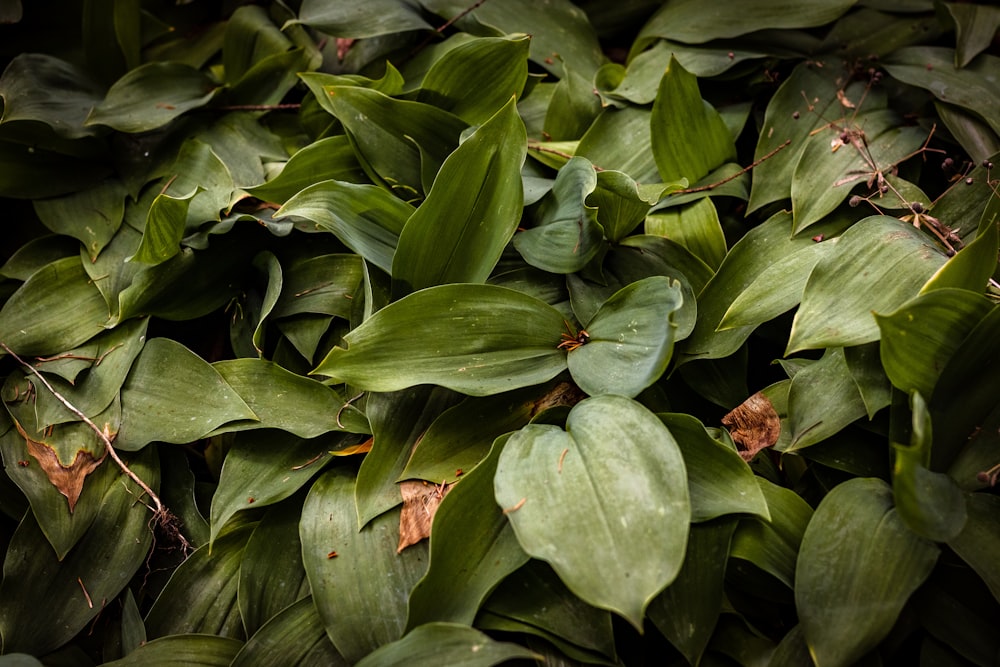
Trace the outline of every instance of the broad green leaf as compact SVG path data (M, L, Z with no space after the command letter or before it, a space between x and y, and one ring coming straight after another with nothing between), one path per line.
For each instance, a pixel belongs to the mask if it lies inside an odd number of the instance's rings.
M845 360L849 371L857 387L866 409L868 419L872 420L878 411L890 405L892 401L892 385L883 367L880 356L880 343L873 342L863 345L844 348Z
M887 315L875 315L881 336L880 355L886 373L894 386L906 393L916 391L925 396L931 396L940 373L954 353L960 349L963 340L972 330L995 306L986 296L969 291L943 287L915 297Z
M0 268L0 277L21 281L27 280L34 273L54 261L80 255L80 246L75 240L67 237L53 234L32 239L13 252ZM4 294L10 295L10 286Z
M259 122L253 115L235 111L223 115L208 127L198 133L198 139L209 146L223 166L230 179L229 186L243 189L263 183L265 179L264 160L268 163L268 174L276 167L275 161L281 162L286 160L289 152L279 136L267 126ZM346 137L341 136L347 154L353 158ZM355 163L354 168L360 173L360 167ZM225 202L224 207L229 208L230 202ZM330 165L327 169L333 169L334 165Z
M226 422L258 418L254 413L219 373L206 362L176 341L166 338L155 338L148 341L134 364L122 388L122 425L115 446L128 451L136 450L153 441L180 443L194 442Z
M398 248L392 264L393 292L397 295L444 283L484 282L495 266L504 248L514 234L522 213L522 186L520 172L525 156L525 129L516 111L515 100L511 100L485 122L445 160L426 199L408 220L400 235Z
M1000 547L1000 498L994 495L982 493L975 493L966 496L967 512L967 519L961 532L947 543L984 581L995 599L1000 600L1000 568L995 555Z
M359 288L364 272L362 259L358 255L346 254L316 254L293 264L285 271L281 295L275 305L272 315L275 319L303 313L316 313L340 317L348 321L351 317L352 301Z
M690 415L678 413L660 413L658 416L674 437L684 459L691 504L691 523L699 523L730 514L752 514L766 520L770 517L766 500L760 489L750 468L734 449L711 437L702 423Z
M587 342L571 350L567 356L568 369L576 382L589 395L614 394L633 397L652 384L663 374L672 356L676 325L672 321L672 314L681 307L683 300L679 283L661 276L654 276L631 284L618 291L605 302L587 324Z
M973 160L980 163L1000 151L1000 135L978 116L961 107L936 101L934 105L937 113L944 125Z
M469 667L489 667L519 658L531 660L539 657L535 653L517 644L496 641L470 626L457 623L434 622L419 626L402 638L375 651L356 664L360 667L382 667L401 666L412 667L442 664L462 665Z
M298 73L317 69L322 63L322 55L311 41L305 43L302 47L283 52L274 53L258 61L228 90L227 100L234 104L261 105L265 106L279 104L282 100L299 82Z
M549 425L529 425L511 437L500 457L495 483L497 504L504 508L522 547L531 555L550 563L570 589L588 603L620 614L639 628L648 602L675 578L683 560L690 517L690 506L683 460L672 435L653 414L625 397L608 395L584 400L573 408L567 420L567 431Z
M212 496L210 540L215 540L232 517L242 510L271 505L289 497L313 479L329 460L330 451L345 443L343 439L327 436L306 440L287 434L264 430L237 435L232 441L222 466L218 488ZM354 439L346 442L358 442Z
M407 627L413 629L426 623L442 621L471 624L484 600L503 579L525 564L529 558L521 548L508 520L494 498L493 483L499 457L506 439L498 438L488 456L459 482L444 498L434 516L427 574L415 585L409 599Z
M243 6L236 9L227 21L222 53L222 63L226 84L233 85L251 69L256 62L270 56L285 52L292 47L292 43L271 20L264 8L257 6Z
M316 606L330 639L344 658L352 664L383 645L399 639L404 630L407 600L413 586L426 570L427 549L418 543L397 555L399 513L394 511L381 515L359 531L354 496L354 478L343 469L334 469L321 476L311 489L304 505L300 525L300 537L303 547L303 560Z
M989 416L996 411L997 396L1000 391L1000 373L995 372L1000 346L1000 309L994 307L969 333L941 371L928 402L935 427L931 470L947 470L957 455L977 436L977 429L987 424Z
M129 479L122 474L108 489L100 503L100 509L84 536L62 560L58 560L31 514L26 514L11 538L6 551L3 582L0 586L0 632L4 640L4 651L44 655L68 642L101 612L101 604L88 604L88 595L91 601L113 600L141 568L151 544L150 513L144 504L135 502L143 492ZM155 455L152 451L127 459L130 469L155 491L159 486L159 469Z
M661 80L650 120L651 147L661 179L666 183L684 178L691 182L697 181L717 167L736 158L735 146L729 132L717 111L701 98L696 77L685 70L673 57Z
M900 517L905 525L916 534L931 541L946 542L954 538L961 532L966 520L966 503L961 491L955 482L946 474L929 470L933 437L931 419L924 399L917 391L910 395L910 404L912 415L912 431L909 445L893 443L895 458L892 483L894 500Z
M0 118L0 126L21 121L33 121L43 123L63 137L74 139L95 134L95 129L84 127L84 121L91 108L102 99L103 90L87 74L68 62L43 53L21 53L12 59L6 67L0 80L0 97L3 101L3 109Z
M184 235L189 206L193 198L198 194L196 190L176 198L166 194L158 195L150 208L140 244L134 255L126 260L153 265L159 264L171 258L180 251L180 241Z
M321 0L304 0L300 9L298 17L294 22L304 24L321 31L338 37L357 38L369 37L414 30L430 29L432 27L422 18L416 3L409 0L373 0L361 5L343 5L336 3L332 4Z
M771 28L806 28L824 25L839 17L855 4L856 0L812 0L806 3L794 2L775 2L767 0L751 0L741 5L739 11L729 11L726 7L706 5L695 0L679 0L663 7L651 17L639 34L637 45L641 45L656 37L660 37L687 43L703 43L713 39L735 37L759 30Z
M713 269L718 270L727 252L726 241L715 205L710 198L705 198L688 205L650 214L645 220L645 230L646 234L666 237L682 245Z
M536 225L518 233L514 238L514 246L528 264L551 273L567 274L579 271L593 259L602 247L603 230L597 221L598 211L594 206L587 206L586 199L596 190L597 176L591 163L583 157L573 157L560 169L549 195L541 201L537 212Z
M359 530L376 517L399 505L403 500L398 482L410 455L422 436L437 417L457 402L460 398L449 390L423 385L392 393L375 393L367 399L366 412L371 423L373 438L371 449L361 464L355 489L355 501L358 509L357 526Z
M931 277L921 290L921 294L943 288L956 288L981 292L997 269L997 255L1000 242L1000 223L995 212L989 219L987 210L981 223L979 232L974 240L956 253Z
M605 109L580 140L574 155L588 158L598 168L623 172L639 183L655 183L661 180L651 146L650 127L652 112L646 109L630 106L620 110Z
M125 657L105 664L111 667L146 667L152 665L164 667L228 667L241 649L243 643L237 639L206 634L182 634L159 638L141 646Z
M683 654L690 664L697 665L705 651L721 611L724 597L723 586L731 539L737 523L735 519L727 519L716 522L691 526L684 563L676 579L667 589L653 600L648 609L649 618L671 643Z
M956 49L954 65L958 68L964 68L980 53L989 47L997 31L1000 27L1000 8L984 5L972 4L946 3L944 6L955 22L956 32Z
M239 526L216 539L213 544L200 546L175 569L145 618L147 633L152 638L191 633L201 633L242 639L244 631L237 603L238 578L244 550L256 524L251 523Z
M270 251L261 251L251 260L252 276L244 286L244 297L238 304L230 321L229 338L235 356L239 358L250 358L261 357L264 351L268 317L272 312L282 290L284 279L282 268L278 259Z
M882 64L891 76L905 83L927 89L939 100L965 108L985 120L995 132L1000 133L1000 110L990 102L1000 96L1000 57L983 53L960 69L955 66L956 54L952 48L929 46L913 46L898 50L883 60Z
M163 484L162 501L181 522L181 531L191 546L198 547L208 542L210 535L210 525L201 512L196 495L204 487L198 488L192 466L185 452L178 448L160 448L159 453L162 470ZM141 640L145 640L145 628Z
M597 173L597 188L587 199L588 204L597 207L597 218L609 241L616 243L622 240L645 220L650 208L669 192L682 188L680 182L656 185L639 185L625 173L612 170L605 170Z
M592 78L583 74L577 69L559 60L553 62L564 65L556 74L560 79L551 90L551 96L545 111L544 122L541 132L541 137L549 137L557 141L570 141L580 138L590 126L601 111L600 100L594 93Z
M303 218L332 233L348 247L384 271L391 272L400 232L414 211L413 207L376 186L329 180L308 187L291 197L277 213L275 217L290 216Z
M418 384L433 383L472 395L489 395L547 381L566 368L565 354L557 348L564 321L559 311L534 298L506 288L489 285L454 284L438 286L416 292L380 310L344 338L347 348L335 347L313 372L371 391L393 391Z
M169 174L163 186L163 194L179 199L191 197L184 222L186 231L190 232L210 221L221 221L220 211L229 207L234 187L232 177L226 166L208 143L198 138L186 141L181 148L176 159L169 168ZM148 228L153 206L144 223Z
M922 232L899 220L885 216L871 216L857 223L841 236L834 251L822 257L809 277L793 323L786 354L807 349L837 346L852 346L879 339L879 329L872 312L891 312L916 295L922 285L945 263L946 257Z
M212 99L217 89L211 80L202 72L189 66L176 63L150 62L132 70L112 85L103 101L92 109L86 120L85 125L105 125L122 132L139 133L159 128L189 110L204 106Z
M253 636L283 610L297 603L297 608L318 630L315 637L330 645L312 603L308 583L302 561L298 524L304 495L295 500L271 507L254 529L246 545L240 568L237 597L241 617L248 636ZM303 600L308 600L307 609L301 605Z
M792 378L788 399L788 425L791 430L791 440L786 451L794 451L817 443L838 432L850 423L867 415L867 408L847 364L843 348L830 347L826 350L822 358L799 370Z
M939 548L908 531L893 506L891 489L883 480L870 478L855 478L838 485L821 501L803 536L795 577L795 600L800 622L813 659L819 665L851 665L876 645L889 633L907 600L929 575L938 557Z
M502 581L477 617L475 626L484 630L507 632L521 632L541 637L559 648L562 654L591 662L614 664L615 648L611 614L587 604L567 589L553 570L542 561L532 559L525 565Z
M460 133L466 128L466 123L455 116L428 104L394 99L374 90L350 86L334 86L326 88L328 102L345 128L354 145L362 166L377 183L383 184L403 200L419 200L422 196L421 161L428 160L431 173L435 173L458 143Z
M35 211L46 227L56 233L71 236L77 239L84 245L91 260L96 259L101 250L108 244L121 224L124 214L124 203L126 192L121 182L116 179L108 179L93 188L62 197L34 201Z
M838 89L834 80L824 71L803 62L796 67L769 101L754 157L759 160L775 151L774 155L756 166L752 172L753 180L748 212L752 212L769 203L791 197L792 176L805 149L814 142L811 133L829 123L824 118L836 117L841 110L836 94Z
M756 517L741 520L733 537L730 553L733 558L749 562L784 583L789 589L793 589L797 558L804 533L813 513L809 504L793 491L770 482L762 477L754 477L766 500L770 519L766 521Z
M100 333L108 319L107 305L100 293L89 279L79 257L68 257L51 263L31 275L6 301L0 311L0 341L17 353L23 355L39 355L57 353L77 346Z
M443 55L428 71L417 94L417 101L431 104L454 114L472 125L485 122L513 96L520 99L528 74L527 61L530 39L527 35L520 34L501 38L482 38L457 46Z
M310 186L325 181L333 180L349 183L363 183L366 179L346 136L339 135L321 139L306 146L291 156L278 175L264 183L247 189L248 193L262 200L284 204L295 195Z
M245 429L268 428L280 429L304 438L314 438L332 431L349 431L363 433L368 430L366 420L335 390L319 382L288 371L272 362L259 359L234 359L217 362L213 366L223 379L247 404L256 418L249 422L238 422L226 424L216 429L213 434Z
M483 460L494 446L494 438L523 427L540 408L549 393L543 394L542 387L534 386L521 390L480 398L467 398L438 417L422 435L399 479L421 479L439 484L443 481L453 483ZM558 384L552 391L559 389Z
M469 4L463 0L422 0L420 5L446 19L455 19L458 27L471 33L481 35L507 34L520 32L531 34L530 59L540 66L558 74L559 65L554 61L561 60L587 78L605 61L594 29L583 10L567 0L551 0L543 5L527 0L507 0L498 4L484 3L467 16Z
M692 253L683 245L669 239L653 235L640 235L636 234L627 238L620 244L622 248L630 248L641 256L651 255L667 266L676 268L679 273L678 279L689 284L693 294L699 294L714 274L713 270L698 257Z
M322 109L336 116L338 112L331 99L335 92L333 88L339 86L353 86L371 89L389 96L399 95L403 89L404 81L401 74L391 63L387 63L383 76L379 79L372 79L359 74L346 74L336 75L319 72L303 72L298 75L313 94L316 101Z
M298 667L346 667L350 664L338 653L328 637L311 596L307 596L275 614L256 632L252 634L245 644L232 660L231 667L253 667L259 665L286 665Z

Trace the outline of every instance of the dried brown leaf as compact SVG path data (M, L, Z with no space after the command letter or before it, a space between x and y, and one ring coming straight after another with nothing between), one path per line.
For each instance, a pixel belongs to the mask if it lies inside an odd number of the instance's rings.
M430 536L432 522L437 509L444 497L450 490L453 484L446 484L436 485L420 480L409 480L403 482L399 485L403 501L403 505L400 517L398 552Z
M749 462L760 450L775 445L780 434L780 419L769 399L758 391L722 418L722 423L728 428L733 439L737 444L742 458Z
M71 514L82 492L86 476L93 472L103 461L106 456L106 452L99 458L95 458L91 452L82 449L77 451L72 463L67 466L61 462L55 450L49 445L44 442L35 440L29 436L18 422L14 420L15 425L19 433L25 438L29 454L36 459L50 481L67 500Z

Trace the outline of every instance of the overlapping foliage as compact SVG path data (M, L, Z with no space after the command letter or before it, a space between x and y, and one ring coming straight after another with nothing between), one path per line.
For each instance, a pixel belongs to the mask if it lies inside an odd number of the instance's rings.
M1000 457L997 152L1000 148L999 11L988 5L921 0L706 3L691 1L404 0L237 3L88 0L60 11L1 1L0 194L6 210L0 286L2 401L0 432L1 660L3 664L229 665L618 664L993 664L1000 651L1000 504L994 489Z

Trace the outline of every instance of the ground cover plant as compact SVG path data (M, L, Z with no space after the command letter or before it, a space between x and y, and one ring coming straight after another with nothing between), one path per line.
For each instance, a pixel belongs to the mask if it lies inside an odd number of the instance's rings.
M619 665L996 665L1000 616L1000 327L998 253L1000 110L999 10L988 4L902 0L710 3L690 0L426 0L195 2L85 0L70 7L0 0L0 192L5 212L0 249L0 551L0 665Z

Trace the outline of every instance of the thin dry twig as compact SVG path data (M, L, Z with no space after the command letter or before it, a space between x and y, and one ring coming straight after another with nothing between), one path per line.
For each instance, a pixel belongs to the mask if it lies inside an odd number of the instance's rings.
M772 157L792 143L788 138L786 141L759 159L735 173L719 181L706 185L674 191L668 194L672 196L695 193L712 190L737 178L750 171Z
M102 430L84 413L75 406L55 389L35 367L25 361L12 350L6 343L0 341L0 346L14 359L36 376L43 385L62 405L90 427L103 443L107 452L122 472L132 480L150 499L153 505L154 514L153 520L156 525L172 526L176 519L164 505L158 495L121 459L113 445L110 430L107 426ZM181 533L175 528L172 532L181 545L182 550L186 553L190 545Z
M429 45L435 36L440 34L456 22L470 13L486 2L486 0L478 0L465 9L437 28L435 29L434 33L430 34L405 57L402 62L407 62L411 59L418 53Z

